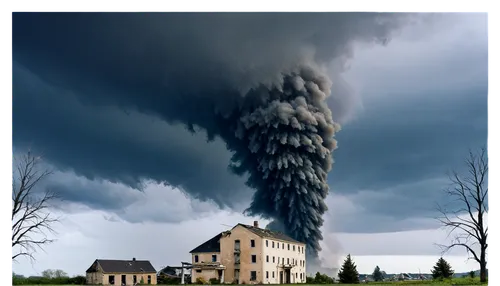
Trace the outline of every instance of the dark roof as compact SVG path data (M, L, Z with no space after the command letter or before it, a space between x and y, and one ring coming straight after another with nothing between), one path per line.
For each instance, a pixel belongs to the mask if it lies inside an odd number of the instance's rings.
M294 243L300 243L305 244L302 242L300 242L281 232L264 229L249 225L247 225L239 223L238 225L239 225L249 230L257 235L261 237L275 239L286 241Z
M219 233L214 237L207 241L190 251L190 253L196 253L215 252L220 252L220 239L223 233Z
M97 259L87 271L88 272L94 272L97 263L102 267L103 272L110 273L139 273L143 272L148 273L156 273L156 270L148 260L115 260Z

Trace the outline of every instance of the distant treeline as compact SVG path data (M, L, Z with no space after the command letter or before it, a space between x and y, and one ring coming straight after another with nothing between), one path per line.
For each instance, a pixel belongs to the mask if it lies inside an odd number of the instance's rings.
M86 280L85 276L65 277L50 278L44 277L19 277L13 276L13 285L86 285Z

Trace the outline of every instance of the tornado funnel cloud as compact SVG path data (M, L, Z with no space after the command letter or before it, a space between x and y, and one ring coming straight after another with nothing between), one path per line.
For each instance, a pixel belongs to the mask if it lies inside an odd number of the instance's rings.
M341 127L333 121L331 111L325 101L329 95L331 83L328 78L318 70L308 67L302 67L297 71L283 76L281 84L270 89L258 88L249 92L246 97L250 98L248 106L244 106L227 119L230 127L233 131L234 139L229 141L235 146L231 149L235 152L232 160L231 169L238 174L248 174L247 185L256 190L251 205L245 212L250 215L258 215L275 219L282 223L286 232L294 238L307 244L310 253L316 256L320 249L319 242L322 238L320 228L323 223L323 215L327 209L324 200L328 194L327 175L333 164L332 152L337 145L334 135Z

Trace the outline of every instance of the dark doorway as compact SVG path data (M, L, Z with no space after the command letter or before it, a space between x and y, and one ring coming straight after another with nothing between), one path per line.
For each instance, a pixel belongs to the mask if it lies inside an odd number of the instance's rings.
M126 275L121 275L121 285L126 285Z
M279 284L283 284L283 271L280 271L279 274Z
M219 283L222 279L222 270L218 270L218 277Z
M285 284L290 284L291 282L291 270L289 269L285 269Z
M236 284L239 284L239 277L240 271L239 269L235 269L234 274L234 279Z
M255 271L250 271L250 281L256 281L257 279L257 272Z
M114 275L110 275L109 274L108 279L109 284L114 285L115 283L115 277Z

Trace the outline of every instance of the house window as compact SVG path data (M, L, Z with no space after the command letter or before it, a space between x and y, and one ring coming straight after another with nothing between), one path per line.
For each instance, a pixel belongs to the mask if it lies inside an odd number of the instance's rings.
M269 279L269 273L270 272L266 271L266 279Z
M252 255L251 257L252 263L256 263L256 255Z
M272 244L272 248L274 248L275 247L274 242L273 240Z
M287 258L287 264L289 264L289 258Z
M297 272L295 276L297 276L294 278L298 278L298 273Z
M216 262L217 260L217 255L212 255L212 262Z
M235 240L235 244L234 249L239 251L240 249L240 240Z
M273 256L273 263L275 263L275 256Z
M287 244L288 248L287 246L288 250L290 250L290 244Z
M282 249L284 249L284 243L282 243Z
M293 245L293 251L295 251L295 245Z
M268 247L268 240L266 240L266 247Z
M266 255L266 262L269 262L269 257L270 256Z
M148 275L147 280L148 278L147 284L151 284L151 275Z
M203 271L201 269L197 269L196 271L197 273L201 273Z
M300 279L302 280L303 279L302 276L302 272L300 275Z
M115 276L113 275L109 275L108 280L109 284L114 285L115 283Z
M250 280L252 281L256 281L257 279L256 271L250 271Z
M283 257L282 259L282 263L283 265L285 261Z
M133 275L133 283L136 284L137 282L137 276L135 275Z
M251 247L255 247L255 240L251 240Z
M276 272L272 271L272 278L275 278L275 274L274 273Z
M195 255L194 257L195 263L198 263L199 261L199 259L198 255Z

